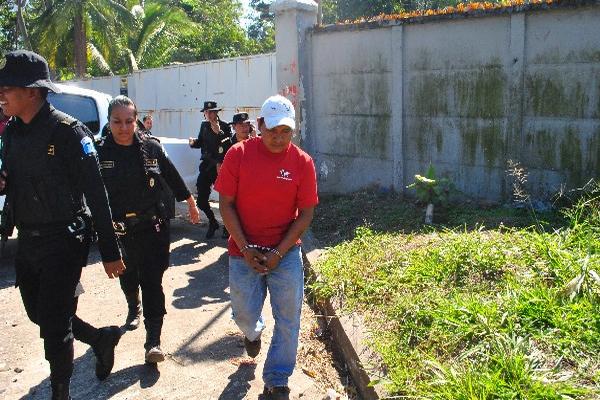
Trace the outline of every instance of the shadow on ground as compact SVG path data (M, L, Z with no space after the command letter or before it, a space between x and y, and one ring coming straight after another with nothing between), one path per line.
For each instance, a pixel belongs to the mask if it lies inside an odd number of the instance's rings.
M217 261L203 268L188 272L189 279L186 287L176 289L173 293L174 299L172 303L175 308L182 309L191 309L198 308L207 304L217 304L229 302L229 295L226 291L229 285L228 278L228 257L227 253L223 253Z
M160 377L160 371L154 366L145 364L135 365L117 371L113 371L109 377L104 381L98 381L95 376L94 369L95 358L90 347L85 354L74 360L74 371L71 382L71 395L75 398L94 400L106 399L124 391L135 385L139 382L140 388L148 388L154 386ZM36 386L32 387L27 395L23 396L20 400L29 400L46 399L50 398L51 392L49 378L46 378Z
M229 382L221 394L218 398L220 400L231 400L244 399L251 387L250 382L255 379L255 374L256 364L241 364L234 373L228 376Z

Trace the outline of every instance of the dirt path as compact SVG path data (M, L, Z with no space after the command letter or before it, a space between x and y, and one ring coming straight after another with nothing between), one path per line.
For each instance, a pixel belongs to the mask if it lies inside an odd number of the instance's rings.
M72 397L78 399L257 399L262 391L262 369L272 330L270 307L265 307L265 316L270 325L263 341L263 350L254 363L245 356L242 339L230 316L226 240L220 239L204 240L205 225L192 226L177 219L172 225L171 266L165 274L163 282L166 296L167 312L162 338L162 347L168 354L167 360L154 369L144 364L144 328L125 333L118 346L113 372L106 381L100 382L95 378L93 353L87 345L75 342L75 370L72 381ZM14 252L15 243L11 239L6 250L9 256L2 259L0 268L0 398L13 399L46 399L50 397L48 364L43 357L43 345L36 326L28 320L17 290L13 287L14 275L10 253ZM310 310L305 306L298 364L290 383L292 398L313 399L324 399L328 387L341 391L345 383L332 366L334 362L325 350L325 345L315 339L316 328ZM82 279L86 292L80 299L78 316L96 326L122 325L126 314L126 304L117 281L108 280L99 261L97 250L93 249L88 266L84 269Z

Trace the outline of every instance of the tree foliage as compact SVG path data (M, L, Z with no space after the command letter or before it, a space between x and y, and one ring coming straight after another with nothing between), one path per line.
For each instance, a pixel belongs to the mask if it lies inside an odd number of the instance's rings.
M251 6L263 12L256 13L246 30L240 23L243 13L241 0L0 0L0 45L3 50L25 47L22 31L29 31L32 50L42 54L48 61L51 69L57 78L63 79L86 75L94 76L127 73L137 69L157 67L174 63L181 63L269 52L275 49L273 16L268 13L268 1L252 0ZM26 30L17 31L15 27L17 1L21 4Z
M251 24L248 27L248 37L258 46L257 50L260 52L271 52L275 50L275 40L274 15L269 12L269 8L270 2L263 0L250 0L250 5L254 12L254 17Z
M5 52L14 49L16 44L15 32L16 22L16 6L13 0L0 0L0 52Z
M354 20L361 18L366 18L376 16L382 14L392 14L404 11L411 11L421 9L428 9L439 8L460 3L462 0L321 0L321 4L323 17L323 23L328 24L335 23L339 21Z

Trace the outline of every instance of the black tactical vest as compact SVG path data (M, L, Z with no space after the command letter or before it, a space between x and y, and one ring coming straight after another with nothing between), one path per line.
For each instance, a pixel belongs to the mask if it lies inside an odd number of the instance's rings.
M31 137L26 140L19 136L19 125L15 124L5 132L4 143L5 168L9 174L7 199L13 208L14 222L17 227L35 227L49 224L70 223L77 214L84 211L83 198L81 193L75 186L68 174L65 146L67 145L67 136L78 123L74 118L56 110L52 110L46 119Z

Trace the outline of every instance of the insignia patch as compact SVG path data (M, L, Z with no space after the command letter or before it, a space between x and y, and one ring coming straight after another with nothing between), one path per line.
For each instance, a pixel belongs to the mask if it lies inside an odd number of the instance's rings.
M156 159L146 159L145 162L145 166L148 167L154 167L158 166L158 160Z
M111 160L106 160L108 161L100 161L100 163L99 164L101 169L105 169L114 168L115 162Z
M5 67L6 63L6 56L4 55L2 55L2 58L0 60L0 69L3 69Z
M55 155L55 149L54 145L50 144L49 143L48 148L47 154L53 156Z
M84 155L89 155L96 154L96 150L94 146L93 140L90 137L86 136L80 140L83 150Z
M155 182L154 178L150 178L149 182L149 186L152 188L153 186L154 188Z

